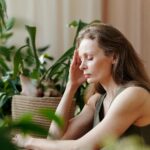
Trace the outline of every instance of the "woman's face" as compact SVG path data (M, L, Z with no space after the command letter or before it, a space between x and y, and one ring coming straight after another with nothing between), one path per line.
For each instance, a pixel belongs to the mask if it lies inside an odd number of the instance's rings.
M103 50L98 47L98 44L96 40L87 39L83 39L80 44L78 50L81 61L80 69L83 70L84 75L87 80L88 83L97 82L103 83L108 82L111 76L111 72L113 61L113 57L111 56L105 56Z

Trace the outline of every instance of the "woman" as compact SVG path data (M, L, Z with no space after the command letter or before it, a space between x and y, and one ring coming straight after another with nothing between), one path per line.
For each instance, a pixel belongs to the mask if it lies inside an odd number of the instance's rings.
M79 34L77 41L77 45L70 68L69 80L65 91L61 101L55 113L59 115L66 121L63 129L58 127L53 121L51 125L50 131L56 139L62 139L58 140L38 139L30 137L23 138L22 136L18 135L15 140L17 144L29 149L50 150L94 150L102 147L103 140L110 136L117 137L123 137L129 135L136 134L142 137L146 144L150 144L150 82L148 77L140 60L129 42L118 30L111 26L102 23L98 24L93 24L83 29ZM86 81L90 84L96 84L96 90L85 105L81 113L77 116L73 118L69 118L68 110L71 106L72 100L79 86Z

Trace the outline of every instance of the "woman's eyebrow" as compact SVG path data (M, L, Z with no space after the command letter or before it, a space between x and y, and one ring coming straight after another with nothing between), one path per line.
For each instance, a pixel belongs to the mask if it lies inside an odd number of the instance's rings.
M82 58L85 58L89 55L87 53L84 53L78 57Z

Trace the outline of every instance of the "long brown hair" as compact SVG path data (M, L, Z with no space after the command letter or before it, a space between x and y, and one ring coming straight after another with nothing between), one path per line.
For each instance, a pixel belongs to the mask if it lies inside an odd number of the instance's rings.
M117 60L115 64L113 64L112 69L112 76L114 80L117 84L125 84L132 83L135 85L143 87L149 91L150 91L150 81L143 64L136 52L131 44L120 31L110 25L108 25L101 23L95 23L97 24L92 24L87 26L83 29L80 32L77 39L76 46L78 48L80 44L83 39L88 39L95 40L98 42L98 46L103 50L105 55L109 57L113 55L116 59ZM99 84L95 84L97 89L101 94L105 93L105 92L104 88Z

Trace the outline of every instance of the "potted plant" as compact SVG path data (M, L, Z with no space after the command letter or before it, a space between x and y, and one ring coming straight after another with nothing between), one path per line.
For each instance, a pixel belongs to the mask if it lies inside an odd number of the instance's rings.
M6 19L6 5L5 0L1 0L0 3L0 71L1 69L0 76L0 119L1 119L6 115L10 115L10 111L11 99L12 95L18 93L19 87L19 83L17 77L16 79L12 79L12 66L10 65L12 60L12 56L14 53L16 49L17 48L13 45L11 46L7 45L7 41L10 39L13 34L11 31L12 28L14 24L14 19Z
M13 97L12 104L12 114L13 118L16 118L25 112L32 111L36 119L35 113L36 109L32 107L35 106L35 102L41 101L36 108L40 107L43 103L43 107L52 105L55 110L59 102L60 98L64 91L68 78L68 74L72 56L75 48L76 38L79 32L83 27L88 24L81 21L73 21L68 26L76 28L76 34L72 45L70 49L66 50L66 51L50 68L46 69L44 63L41 63L38 52L38 48L36 46L36 27L26 26L26 30L29 36L28 36L24 45L19 48L12 46L14 48L11 52L13 51L14 61L13 65L13 69L5 70L3 77L1 81L3 83L1 87L2 92L0 96L1 96L1 109L4 105L10 107L11 98ZM81 111L84 104L83 98L84 92L84 88L85 90L87 84L83 84L78 90L75 97L77 105L79 106ZM26 101L27 103L26 105L32 104L31 109L24 108ZM52 104L48 103L49 99L55 99ZM10 30L4 30L3 34L9 31ZM4 104L9 101L9 106ZM34 100L33 105L30 99ZM10 54L11 59L12 61L12 54ZM47 45L44 49L48 49ZM43 120L38 122L44 122ZM48 57L44 55L46 58ZM47 84L48 82L51 84ZM47 126L49 126L49 122L48 124ZM13 36L12 35L7 37ZM3 26L6 27L6 25ZM8 28L3 28L6 29ZM6 44L5 47L6 49ZM6 58L4 61L5 62ZM45 83L46 80L46 84Z
M27 38L27 43L19 48L16 52L14 56L14 65L13 76L14 78L19 77L20 79L21 90L19 95L14 95L12 101L12 115L13 119L17 119L25 113L29 112L33 114L33 121L34 121L39 124L46 128L49 128L50 122L50 120L43 117L38 113L38 110L42 108L49 107L54 109L57 107L59 100L60 102L60 97L50 97L46 97L43 95L43 87L44 86L40 87L42 85L41 83L36 85L32 84L34 79L35 83L38 82L41 76L45 70L44 63L41 63L39 57L37 53L38 51L36 47L35 41L36 35L36 27L34 27L26 26L26 30L27 30L29 34L29 38ZM30 55L31 58L32 56L32 62L28 65L24 65L27 63L24 63L26 58L23 54L24 50L26 50ZM33 64L32 68L31 64ZM44 96L45 97L42 97L40 96Z
M29 38L27 38L25 44L19 48L18 48L14 45L8 45L7 42L13 35L14 34L10 31L13 27L14 23L14 19L10 19L6 18L6 5L4 0L0 1L0 26L1 24L0 33L0 67L1 71L0 76L0 119L1 122L7 115L11 116L11 107L12 97L15 95L20 94L22 87L21 88L19 73L21 73L25 75L38 80L40 75L45 71L45 62L41 63L37 57L38 53L48 60L52 60L54 59L45 53L43 54L48 47L49 46L47 46L40 48L36 48L34 44L35 37L36 27L32 27L26 26L26 30L28 31L29 35ZM34 65L35 61L36 62L35 70L34 68L31 72L31 70L34 66ZM14 62L14 69L13 71L13 66L12 62ZM29 39L30 37L31 42L30 46ZM33 59L36 58L36 61ZM31 67L26 67L26 66L30 66ZM46 101L45 99L45 103L46 105ZM23 60L23 62L20 61ZM21 70L19 69L22 68Z
M75 41L77 36L80 29L86 25L87 24L81 21L77 22L75 21L70 24L70 26L72 26L77 27L77 31L73 44L73 46L64 53L52 66L43 72L42 73L41 67L41 63L37 54L37 51L35 41L36 29L37 28L33 27L26 26L28 32L30 36L28 43L29 48L34 52L34 57L36 64L34 69L27 74L27 70L24 66L23 60L21 52L26 45L19 48L15 55L14 60L14 76L16 77L21 72L20 80L21 82L22 88L22 92L20 92L24 95L17 95L13 96L12 105L12 114L13 118L17 118L18 117L26 112L31 112L34 114L34 118L36 122L41 123L44 127L48 128L50 124L50 121L43 118L36 112L42 107L49 107L55 110L57 107L65 88L68 78L69 67L70 65L71 60L75 47ZM83 105L83 100L81 99L83 95L83 88L85 88L85 84L78 89L76 97L77 96L81 97L80 98L80 105L78 106L82 107ZM45 89L48 89L47 88L52 90L54 92L49 92L49 94L45 96ZM50 82L49 88L44 85L43 82L51 81ZM70 114L73 115L74 109L74 104L73 107L70 111ZM33 85L33 79L35 80L36 78L36 85L37 86ZM42 97L39 96L44 96Z

